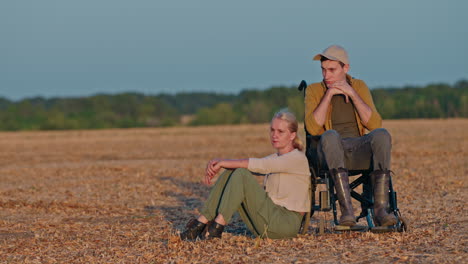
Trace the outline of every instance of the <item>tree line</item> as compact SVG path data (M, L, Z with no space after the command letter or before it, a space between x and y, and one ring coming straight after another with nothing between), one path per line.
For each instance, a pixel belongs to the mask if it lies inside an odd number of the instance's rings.
M264 90L245 90L236 95L230 94L206 93L199 92L191 93L148 95L137 93L125 93L113 95L105 94L76 98L52 98L48 99L39 97L25 99L18 101L11 101L0 97L0 130L6 131L27 130L93 129L110 128L151 127L157 127L183 125L207 125L253 123L267 123L275 111L287 107L297 115L299 120L304 120L304 100L303 93L298 91L296 87L277 86ZM371 91L377 108L384 119L423 118L435 118L468 117L468 80L461 80L452 85L444 84L432 84L421 87L414 86L372 89Z

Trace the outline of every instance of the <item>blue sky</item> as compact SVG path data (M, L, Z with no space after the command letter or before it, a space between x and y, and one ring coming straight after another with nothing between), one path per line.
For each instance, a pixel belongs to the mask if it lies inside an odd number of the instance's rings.
M40 0L0 2L0 97L16 100L37 96L49 97L84 96L100 93L116 93L131 91L153 94L192 91L206 91L233 93L252 88L263 89L275 85L296 85L303 79L309 82L321 81L320 64L312 60L313 56L331 44L340 44L349 51L352 75L366 81L371 88L392 86L419 85L442 82L452 84L461 79L468 79L468 24L466 20L468 1L457 0L439 1L430 0L396 1L305 1L264 0L250 1L216 1L92 0Z

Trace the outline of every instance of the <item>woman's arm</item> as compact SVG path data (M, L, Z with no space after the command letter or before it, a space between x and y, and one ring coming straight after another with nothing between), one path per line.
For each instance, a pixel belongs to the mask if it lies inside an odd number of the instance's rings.
M209 161L207 165L205 174L204 183L208 185L211 184L211 181L214 176L219 172L221 168L231 169L240 168L248 168L249 160L250 159L214 159Z
M249 159L249 165L248 169L252 172L264 174L277 173L300 174L304 174L304 168L309 172L308 166L308 162L306 156L301 152L297 150L292 151L292 152L278 156L279 155L272 155L262 158L253 158Z

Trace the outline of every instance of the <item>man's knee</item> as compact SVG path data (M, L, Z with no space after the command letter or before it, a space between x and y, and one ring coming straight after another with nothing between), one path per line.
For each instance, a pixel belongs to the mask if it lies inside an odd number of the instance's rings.
M371 142L373 146L378 146L388 148L386 147L390 148L391 146L391 141L392 141L390 133L384 128L380 128L376 129L371 132L372 136L371 138Z
M341 144L341 138L338 132L334 130L327 130L321 135L320 142L323 147L326 147L330 145Z

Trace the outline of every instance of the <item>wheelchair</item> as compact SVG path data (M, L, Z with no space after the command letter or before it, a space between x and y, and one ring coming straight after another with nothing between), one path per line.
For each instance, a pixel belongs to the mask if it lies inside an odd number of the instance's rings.
M351 170L347 172L350 177L350 183L351 197L358 201L361 207L361 213L356 218L357 223L361 218L365 218L368 227L357 225L354 227L340 226L338 220L336 203L338 199L332 178L328 169L320 166L317 151L317 147L320 137L309 134L304 123L304 128L306 136L306 154L309 164L311 175L311 212L305 216L302 231L303 235L306 231L310 222L310 217L316 212L325 212L332 211L333 215L333 221L335 225L334 231L357 231L386 232L408 232L408 222L401 214L397 205L397 193L393 190L392 177L390 177L389 192L389 209L395 216L397 220L396 225L384 227L376 226L374 222L373 197L373 190L370 178L371 169L363 170ZM299 85L298 90L303 92L305 97L307 83L303 80ZM362 185L362 190L360 194L355 189ZM351 181L351 176L360 176L353 181ZM317 190L320 185L322 186L322 191Z

